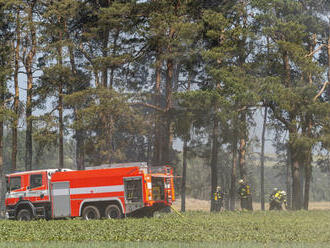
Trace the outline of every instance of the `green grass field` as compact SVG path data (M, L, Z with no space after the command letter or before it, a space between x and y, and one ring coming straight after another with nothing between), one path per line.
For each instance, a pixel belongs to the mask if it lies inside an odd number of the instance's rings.
M323 248L328 247L327 244L301 243L294 242L286 243L265 243L265 244L254 242L218 242L214 243L204 242L191 243L173 242L98 242L93 242L82 243L78 242L33 242L25 243L27 242L1 243L0 246L2 248L57 248L61 247L70 248L198 248L202 247L211 248L305 248L310 247Z
M255 211L257 212L225 212L212 214L204 212L187 212L183 218L172 213L155 218L143 218L139 219L129 218L118 220L85 221L79 220L34 221L28 222L6 221L0 221L0 247L64 247L68 248L75 247L83 248L92 247L139 247L143 248L160 247L206 247L210 248L219 247L330 247L330 211L268 212Z

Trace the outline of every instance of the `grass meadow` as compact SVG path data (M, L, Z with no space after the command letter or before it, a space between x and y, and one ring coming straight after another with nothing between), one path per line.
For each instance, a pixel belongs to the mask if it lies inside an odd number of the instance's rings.
M181 217L173 213L162 215L156 218L129 218L118 220L83 221L78 219L72 220L56 220L48 221L42 220L27 222L10 221L6 220L0 221L0 248L5 247L45 247L49 248L56 247L64 247L68 248L75 247L83 248L104 247L139 247L143 248L160 247L180 247L184 248L205 247L211 248L222 247L330 247L330 211L299 211L295 212L285 211L280 212L276 211L272 212L266 211L242 212L238 211L232 212L209 213L200 211L191 211L186 213Z

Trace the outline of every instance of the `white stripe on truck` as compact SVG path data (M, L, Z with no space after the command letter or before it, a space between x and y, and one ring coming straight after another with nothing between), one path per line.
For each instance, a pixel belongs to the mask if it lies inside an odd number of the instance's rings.
M99 193L118 192L124 191L124 185L116 185L112 186L108 186L90 187L75 188L65 189L54 189L53 191L53 195L71 195L84 194Z
M53 189L52 191L54 196L58 196L69 195L70 193L69 189Z

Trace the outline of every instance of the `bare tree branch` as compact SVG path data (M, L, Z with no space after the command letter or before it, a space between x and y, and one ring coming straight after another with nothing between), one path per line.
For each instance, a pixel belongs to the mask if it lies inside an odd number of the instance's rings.
M304 56L305 58L313 55L317 52L323 47L327 45L325 44L323 44L320 46L315 50L308 54Z
M140 102L135 102L137 103L132 103L129 105L140 105L154 109L161 112L166 112L166 109L161 108L157 106L151 104Z
M79 50L92 65L93 66L94 66L93 59L90 55L89 57L88 51L87 53L83 47L83 45L81 42L77 48L77 50Z
M5 104L15 99L13 98L15 97L11 97L3 101L3 104Z
M323 93L326 88L326 86L330 83L328 82L324 82L323 86L316 96L313 98L314 103L315 102L319 96Z
M285 125L287 129L291 129L292 128L292 124L281 115L278 112L275 108L276 107L272 104L269 104L266 106L270 107L270 108L275 116L276 120L277 119Z

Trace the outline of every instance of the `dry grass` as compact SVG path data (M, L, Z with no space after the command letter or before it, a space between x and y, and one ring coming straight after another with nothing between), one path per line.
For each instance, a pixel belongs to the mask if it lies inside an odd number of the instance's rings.
M210 201L202 200L191 198L187 198L186 201L186 210L195 211L199 210L202 211L209 211L210 209ZM181 208L181 199L177 199L172 206L178 210L182 209Z
M187 198L186 201L186 210L195 211L209 211L210 209L210 201L191 198ZM330 210L330 202L310 202L309 205L309 210ZM175 209L180 210L181 208L181 199L178 198L174 203L173 206ZM253 209L256 210L261 210L261 206L259 202L254 202L253 205ZM239 201L236 201L236 208L238 208L239 210L240 205ZM267 202L265 205L265 209L269 209L269 205Z

